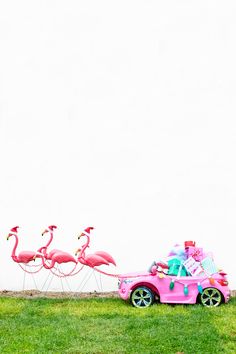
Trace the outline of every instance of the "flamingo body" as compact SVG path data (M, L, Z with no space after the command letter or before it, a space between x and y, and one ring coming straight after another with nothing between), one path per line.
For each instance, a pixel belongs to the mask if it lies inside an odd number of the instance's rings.
M116 263L112 256L108 253L104 251L96 251L95 254L100 256L106 260L109 262L107 263L110 263L116 266Z
M77 263L77 262L74 257L70 254L66 252L61 252L63 251L55 253L54 253L52 257L52 261L54 261L60 264L62 263L66 263L71 262Z
M52 250L47 254L45 254L45 258L48 260L52 259L55 254L60 253L66 253L63 251L58 249L54 249Z
M35 260L36 256L37 257L39 256L35 253L37 252L29 251L22 251L17 255L19 256L12 256L12 258L15 262L20 263L29 263L31 261Z
M39 252L43 254L45 258L45 259L50 260L52 259L53 255L59 252L60 254L60 252L64 252L64 251L57 249L55 249L51 250L48 254L47 252L47 248L48 247L44 246L40 248L39 247L38 252Z
M73 256L66 252L61 251L59 252L53 254L55 255L52 256L50 264L47 264L43 255L38 256L43 259L42 260L42 261L44 268L48 269L52 269L55 265L57 263L59 264L66 263L70 262L77 263L77 262Z
M107 260L100 256L96 254L89 254L85 256L80 256L78 257L78 261L83 264L92 267L99 266L104 264L109 265L109 262Z

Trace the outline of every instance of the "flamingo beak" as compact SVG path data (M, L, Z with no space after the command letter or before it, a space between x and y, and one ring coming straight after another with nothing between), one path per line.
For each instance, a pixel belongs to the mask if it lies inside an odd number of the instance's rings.
M17 235L13 233L9 233L6 238L8 241L9 239L12 235L14 236L18 236Z
M42 232L42 236L45 236L43 235L49 231L46 229Z
M36 258L39 257L43 257L43 254L40 252L39 252L35 253L35 255L33 257L34 262Z
M78 237L79 240L81 238L79 237L85 236L84 232L83 234L82 232Z
M81 250L82 249L78 248L75 253L75 256L77 256L77 255Z

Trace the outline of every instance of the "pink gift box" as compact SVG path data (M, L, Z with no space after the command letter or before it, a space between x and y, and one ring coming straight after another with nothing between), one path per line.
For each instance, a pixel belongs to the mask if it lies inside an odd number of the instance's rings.
M187 257L193 256L192 257L197 261L201 261L204 257L203 250L202 248L190 246L191 247L186 248Z

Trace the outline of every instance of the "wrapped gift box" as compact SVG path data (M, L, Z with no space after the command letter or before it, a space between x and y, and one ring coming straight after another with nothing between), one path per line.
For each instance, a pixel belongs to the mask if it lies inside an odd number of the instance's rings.
M203 249L198 247L191 246L186 248L187 257L190 258L188 257L193 257L196 261L200 261L199 262L203 260L204 256L203 251Z
M180 259L176 258L171 258L173 259L168 260L168 267L169 265L168 275L183 276L187 276L187 273L185 268L183 267L183 263Z
M197 276L204 275L203 269L200 262L196 261L193 257L190 256L183 264L185 268L188 272L189 273L193 276Z
M218 269L215 264L213 259L212 258L208 256L207 258L206 256L206 258L202 260L201 265L205 272L209 275L210 275L214 274L218 272Z

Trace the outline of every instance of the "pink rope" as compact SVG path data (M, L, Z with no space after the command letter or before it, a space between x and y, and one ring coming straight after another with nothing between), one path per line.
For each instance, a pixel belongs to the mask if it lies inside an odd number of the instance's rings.
M29 274L35 274L39 272L43 267L43 265L41 265L39 269L35 271L29 271L25 269L27 268L25 268L20 264L18 262L18 264L22 270ZM31 265L27 265L25 266L32 267ZM34 265L33 265L34 267L36 266Z
M83 269L84 265L82 265L82 266L79 270L72 274L69 275L72 276L76 275Z
M26 266L31 267L38 267L40 265L34 264L25 264ZM39 264L42 265L42 264L43 263Z
M105 275L117 278L135 278L143 276L153 276L156 275L151 273L147 274L142 274L130 275L126 276L128 275L117 274L113 274L105 272L95 267L93 269L98 272Z
M77 263L74 268L68 273L64 273L57 269L60 274L57 273L52 270L56 268L54 267L51 269L50 270L52 274L60 278L63 278L69 276L73 276L79 273L83 268L83 266L77 271L74 273L73 273L77 266Z

